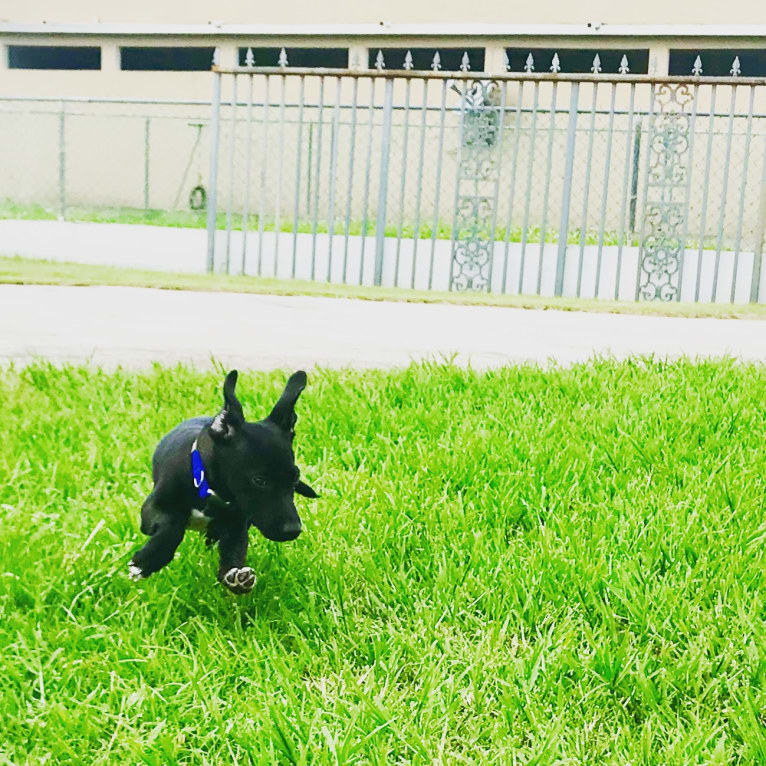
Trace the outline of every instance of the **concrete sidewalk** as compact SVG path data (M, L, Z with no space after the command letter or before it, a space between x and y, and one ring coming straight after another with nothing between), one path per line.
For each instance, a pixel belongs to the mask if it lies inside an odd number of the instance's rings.
M203 293L115 287L0 286L0 362L27 362L39 356L57 362L88 362L110 368L120 365L137 368L162 363L186 362L209 367L213 358L227 365L259 369L320 366L389 367L406 365L412 360L455 356L455 363L483 368L528 361L568 364L600 355L627 356L653 353L663 358L732 356L740 359L766 362L766 321L676 318L513 309L497 307L378 302L329 298L268 296L225 293Z
M38 260L64 261L171 272L206 273L207 232L203 229L131 224L22 220L0 220L0 254L15 255ZM221 271L228 251L232 273L239 273L243 266L247 275L310 280L323 279L335 283L374 285L376 267L376 237L334 235L332 249L328 233L300 233L251 232L245 243L240 231L232 231L228 249L226 231L216 231L216 269ZM639 249L631 244L621 248L611 245L600 246L569 244L565 250L563 296L595 296L597 281L601 298L613 299L618 293L621 300L632 301L635 297ZM432 240L386 237L382 245L381 284L388 287L413 285L419 290L449 290L453 243L444 239ZM718 259L715 250L686 250L683 269L682 301L694 302L697 289L702 301L713 300L713 275L717 275L717 302L728 303L734 278L736 303L749 301L753 253L739 252L739 268L734 274L734 252L722 251ZM542 253L536 243L525 262L521 243L498 240L494 243L491 291L498 295L523 283L523 293L553 296L557 265L557 243L547 243ZM761 273L760 296L766 295L766 266ZM698 257L703 268L697 285ZM622 265L618 278L617 267L619 257Z

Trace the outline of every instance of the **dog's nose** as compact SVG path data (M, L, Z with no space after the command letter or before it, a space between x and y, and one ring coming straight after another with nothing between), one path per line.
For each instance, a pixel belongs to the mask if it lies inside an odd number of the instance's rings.
M283 541L290 541L296 539L302 531L302 525L299 520L294 522L289 522L282 526L281 537Z

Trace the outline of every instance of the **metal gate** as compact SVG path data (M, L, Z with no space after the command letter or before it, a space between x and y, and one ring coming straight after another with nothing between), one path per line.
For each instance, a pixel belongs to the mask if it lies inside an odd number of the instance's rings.
M467 71L442 73L437 56L430 71L414 71L409 54L399 70L365 70L292 70L283 55L280 67L215 68L208 199L208 269L283 278L433 290L465 290L639 300L766 301L766 276L762 269L766 207L766 78L741 78L736 59L729 78L631 76L626 56L617 75L603 75L597 55L590 75L561 74L556 55L551 62L535 62L530 54L525 73L495 76Z

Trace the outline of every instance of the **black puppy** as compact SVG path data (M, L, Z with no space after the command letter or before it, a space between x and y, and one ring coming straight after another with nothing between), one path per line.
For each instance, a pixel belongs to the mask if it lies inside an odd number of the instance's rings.
M296 418L294 407L307 382L306 372L298 371L290 377L280 398L267 418L256 423L247 423L235 392L237 373L235 369L227 375L223 386L224 406L216 417L196 417L181 423L161 440L153 456L153 490L141 507L141 531L151 538L133 557L129 565L129 575L133 580L147 577L169 564L188 527L207 527L207 543L218 542L220 558L218 579L235 593L249 592L256 582L253 570L245 565L249 526L254 525L270 540L281 542L295 539L301 532L301 523L293 498L295 492L309 498L319 497L312 488L300 480L292 448Z

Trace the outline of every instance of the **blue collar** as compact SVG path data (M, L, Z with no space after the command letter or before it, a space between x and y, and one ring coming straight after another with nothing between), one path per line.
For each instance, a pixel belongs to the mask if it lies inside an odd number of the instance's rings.
M210 487L206 476L203 462L198 449L197 441L195 438L191 451L191 455L192 477L194 486L197 490L198 495L201 500L205 500L210 496L215 496L216 494Z

